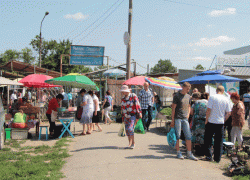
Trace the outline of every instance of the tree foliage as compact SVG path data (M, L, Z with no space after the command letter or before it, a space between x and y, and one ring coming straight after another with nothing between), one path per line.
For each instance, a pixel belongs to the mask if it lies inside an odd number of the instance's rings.
M3 53L0 55L0 63L1 65L5 64L11 60L18 60L19 58L19 54L20 54L19 52L15 50L10 49L8 50L7 50Z
M35 56L34 58L33 53L31 49L26 47L27 48L22 49L20 54L20 58L24 61L23 62L31 64L34 64L35 60Z
M156 65L152 68L151 68L150 72L154 74L161 73L173 73L177 72L177 68L174 66L173 65L171 61L169 60L171 59L162 60L161 58Z
M197 70L205 70L205 68L200 64L199 64L194 68Z
M68 38L67 40L63 40L59 42L55 40L48 40L50 41L43 40L42 46L41 65L42 67L59 72L60 70L60 58L62 54L70 54L70 46L72 43ZM69 65L63 65L63 73L67 74L70 73L84 73L93 71L92 68L83 66ZM32 39L30 45L32 45L33 49L39 53L40 41L39 36L36 36L35 39ZM63 64L69 64L69 58L70 57L64 56L62 62L63 60Z

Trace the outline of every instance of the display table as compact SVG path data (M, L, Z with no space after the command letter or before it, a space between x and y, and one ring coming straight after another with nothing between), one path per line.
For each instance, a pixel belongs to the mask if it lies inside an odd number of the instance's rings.
M60 136L59 135L59 139L62 138L63 134L67 131L71 136L73 139L74 137L69 128L71 124L74 120L74 118L72 117L59 117L59 120L62 124L64 128L63 127L62 132Z

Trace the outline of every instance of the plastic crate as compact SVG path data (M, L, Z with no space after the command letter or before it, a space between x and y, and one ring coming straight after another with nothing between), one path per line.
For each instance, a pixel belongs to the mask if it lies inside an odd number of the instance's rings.
M30 129L26 128L22 129L16 128L12 128L11 131L11 135L12 139L19 140L27 139L28 135L28 130Z

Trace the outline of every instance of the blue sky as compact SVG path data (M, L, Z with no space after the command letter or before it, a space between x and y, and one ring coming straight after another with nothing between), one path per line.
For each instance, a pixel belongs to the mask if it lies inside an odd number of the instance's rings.
M250 1L242 0L235 1L231 0L153 0L134 0L133 5L132 46L132 51L131 58L136 60L140 64L137 68L141 73L146 72L147 63L152 67L160 59L170 59L178 69L191 69L199 63L208 69L215 55L222 55L224 51L247 45L249 45L249 28L250 21L249 14ZM57 40L68 39L72 40L75 45L105 46L105 55L110 56L112 65L117 65L126 62L126 47L123 41L123 35L128 26L128 0L73 0L72 2L64 0L37 1L25 0L2 0L0 7L1 15L0 30L0 54L9 49L13 49L20 50L26 47L31 47L29 44L32 38L39 34L40 30L40 24L45 12L50 12L43 22L42 33L43 38L47 40L53 39ZM35 51L34 56L39 57Z

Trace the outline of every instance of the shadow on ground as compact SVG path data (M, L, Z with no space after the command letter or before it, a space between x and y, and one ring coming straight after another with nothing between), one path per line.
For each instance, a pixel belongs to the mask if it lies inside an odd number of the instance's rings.
M94 147L84 148L72 151L70 152L77 152L87 150L96 150L111 149L124 149L124 147L112 146L106 146L102 147Z
M154 133L161 136L167 136L167 135L166 131L164 127L153 127L155 128L150 128L149 131L150 133Z

